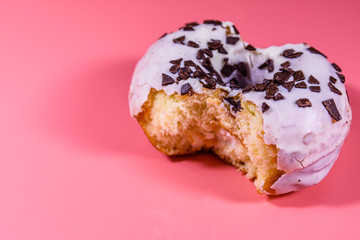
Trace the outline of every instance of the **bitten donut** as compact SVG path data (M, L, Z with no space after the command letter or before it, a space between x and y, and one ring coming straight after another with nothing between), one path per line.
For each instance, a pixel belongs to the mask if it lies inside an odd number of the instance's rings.
M133 76L129 95L130 113L139 123L152 144L160 151L168 155L190 154L202 150L210 150L246 174L249 179L253 179L258 192L273 195L283 194L317 184L326 176L339 154L340 149L349 131L352 117L349 101L345 87L345 78L337 64L329 62L326 56L318 50L306 44L289 44L262 49L256 48L242 40L236 27L230 22L223 22L215 20L206 20L201 24L194 22L185 25L177 31L163 36L154 43L137 65Z

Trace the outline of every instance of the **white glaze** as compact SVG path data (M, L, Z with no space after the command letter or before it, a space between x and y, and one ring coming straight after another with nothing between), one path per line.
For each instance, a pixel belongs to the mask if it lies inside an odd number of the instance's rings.
M279 71L280 66L283 62L290 61L290 69L303 71L308 87L315 84L309 84L307 80L311 74L320 81L321 93L312 92L308 89L293 88L290 92L279 85L279 91L286 99L278 101L264 99L265 92L250 92L242 95L242 101L250 101L257 105L260 112L262 103L266 102L271 108L263 114L264 140L266 144L275 144L279 150L278 155L278 168L286 173L271 187L279 194L297 190L318 183L325 177L338 156L342 144L349 130L351 122L351 112L346 93L344 84L340 82L335 70L324 56L306 50L309 46L305 44L288 44L279 47L273 46L266 49L258 49L254 51L249 51L243 48L248 44L240 40L234 45L226 44L226 26L230 26L232 36L236 36L230 22L223 22L222 26L217 26L204 24L194 27L196 31L186 31L180 30L165 36L152 45L146 54L139 62L135 70L130 88L129 98L131 115L135 116L142 111L141 107L147 99L151 88L158 90L164 90L166 94L180 93L181 84L189 82L196 93L202 93L203 87L197 79L190 79L166 86L162 86L161 76L163 72L175 79L176 75L170 73L169 68L173 65L168 61L177 59L190 60L201 66L201 62L196 57L198 49L207 48L207 43L212 39L221 40L228 54L224 55L214 51L211 60L216 71L220 73L224 58L229 58L229 63L247 62L250 68L252 84L262 83L263 79L272 79L274 74ZM334 123L321 101L333 98L343 119ZM270 73L265 69L261 70L257 68L269 58L274 60L274 72ZM301 56L293 59L285 58L280 54L287 49L303 52ZM340 96L330 91L328 84L330 75L337 79L335 86L344 94ZM300 108L294 102L300 98L307 98L312 102L312 107ZM185 45L173 43L173 39L185 35ZM199 44L201 48L194 48L186 46L189 39ZM229 95L238 95L242 90L232 90ZM223 77L224 82L228 82L236 73L228 78Z

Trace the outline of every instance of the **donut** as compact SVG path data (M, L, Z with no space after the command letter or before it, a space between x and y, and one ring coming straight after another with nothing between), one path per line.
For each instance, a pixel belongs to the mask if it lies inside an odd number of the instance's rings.
M178 30L161 36L148 50L138 63L133 74L129 94L130 113L138 122L154 147L166 155L177 155L190 154L200 151L210 151L238 169L249 179L253 181L258 192L270 195L279 195L302 189L319 183L328 173L338 156L342 145L350 129L352 116L348 95L345 88L345 77L337 64L328 62L326 55L306 43L272 46L265 49L257 48L242 40L234 23L215 20L206 20L202 23L192 22L186 24Z

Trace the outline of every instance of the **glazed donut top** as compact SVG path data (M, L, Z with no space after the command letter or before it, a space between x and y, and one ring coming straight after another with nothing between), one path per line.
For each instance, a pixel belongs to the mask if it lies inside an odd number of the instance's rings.
M287 44L283 46L274 46L264 49L256 48L242 40L236 27L230 22L222 22L214 20L206 20L203 24L189 23L177 31L163 36L151 46L145 56L139 62L134 72L129 95L131 116L135 116L142 111L142 106L147 100L151 88L162 90L169 95L176 93L189 96L193 93L203 93L205 89L213 89L220 88L229 92L229 100L224 100L224 104L234 105L231 110L235 116L242 106L235 101L231 101L231 96L242 94L241 101L249 101L255 104L263 114L263 129L265 133L262 137L266 144L275 144L279 150L278 155L278 168L286 173L272 186L278 194L294 190L317 183L325 176L336 159L342 144L349 130L351 122L351 110L344 84L345 78L339 66L329 62L324 54L307 44Z

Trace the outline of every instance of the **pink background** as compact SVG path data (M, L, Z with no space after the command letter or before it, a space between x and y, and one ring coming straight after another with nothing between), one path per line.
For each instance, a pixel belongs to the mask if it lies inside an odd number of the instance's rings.
M360 83L359 79L360 7L359 1L322 1L306 0L293 4L289 1L248 0L220 1L139 1L135 0L105 1L1 1L0 6L0 240L35 239L227 239L359 239L360 201L360 147ZM234 21L244 39L255 46L264 47L292 42L306 42L318 48L344 69L353 111L353 125L339 158L329 175L317 186L295 193L276 198L258 195L252 183L233 168L223 163L213 155L204 153L191 156L169 158L152 148L136 121L129 116L127 96L132 73L136 63L154 41L165 32L174 30L189 21L206 19L211 18Z

